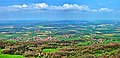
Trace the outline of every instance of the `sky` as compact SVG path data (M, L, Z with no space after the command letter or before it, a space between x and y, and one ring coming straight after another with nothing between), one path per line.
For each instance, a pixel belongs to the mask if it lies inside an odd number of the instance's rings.
M120 20L120 14L119 16L120 12L120 0L0 0L0 20Z

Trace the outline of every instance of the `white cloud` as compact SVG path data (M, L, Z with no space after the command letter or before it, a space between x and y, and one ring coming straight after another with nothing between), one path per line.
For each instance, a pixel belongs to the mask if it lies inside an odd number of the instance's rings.
M98 9L93 9L90 11L95 12L107 12L112 11L112 9L106 8L102 8Z
M42 8L47 8L49 6L45 3L39 3L37 4L33 4L29 6L32 6L34 8L39 8L37 9Z
M89 7L85 5L81 5L73 4L65 4L62 6L49 6L48 9L51 10L69 10L74 11L72 10L76 11L74 10L81 11L90 11Z
M94 9L90 9L89 7L85 5L71 4L64 4L61 6L57 6L49 5L45 3L39 3L37 4L30 4L26 5L28 4L18 5L13 5L4 7L0 7L1 10L0 11L2 10L5 11L15 11L28 10L35 10L33 11L38 10L45 10L43 9L48 10L54 10L52 11L58 10L62 10L60 11L64 10L77 11L85 11L92 12L105 11L113 11L111 9L107 8Z
M37 4L33 4L25 5L27 4L20 5L16 5L8 6L8 8L12 8L21 9L29 9L27 10L32 9L38 9L47 8L49 6L47 4L43 3L39 3Z
M7 7L19 8L25 8L29 6L25 4L22 5L15 5L9 6Z
M98 11L113 11L111 9L107 8L102 8L98 9Z

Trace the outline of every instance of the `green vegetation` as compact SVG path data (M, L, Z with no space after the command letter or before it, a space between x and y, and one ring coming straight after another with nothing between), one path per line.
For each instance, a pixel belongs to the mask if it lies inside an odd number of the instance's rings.
M1 53L2 49L0 49L0 58L25 58L21 55L16 55L4 54Z
M29 57L27 58L35 57L42 58L40 57L49 58L77 58L75 57L82 58L119 58L120 54L120 28L118 28L120 25L119 21L118 23L117 21L115 25L113 22L104 23L104 22L78 21L70 21L66 22L54 22L50 23L50 22L35 24L37 23L30 24L32 23L22 24L24 25L17 23L19 24L13 23L15 24L11 24L11 26L15 26L16 27L11 28L7 25L9 24L4 24L0 25L1 29L0 27L0 58L22 58ZM19 26L20 24L22 26ZM18 26L16 26L17 24Z
M81 42L75 45L77 46L81 45L85 46L89 45L93 43L93 41L88 41L84 42Z
M0 54L0 58L25 58L23 56L19 55L14 55L4 54Z
M52 53L58 51L58 49L43 49L43 52L48 53Z

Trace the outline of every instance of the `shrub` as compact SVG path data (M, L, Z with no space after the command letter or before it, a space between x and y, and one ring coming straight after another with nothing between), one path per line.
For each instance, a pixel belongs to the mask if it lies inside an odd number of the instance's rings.
M3 52L1 53L6 54L14 54L15 50L16 49L5 49L1 51Z
M17 51L19 50L15 51L15 53L13 54L18 55L22 55L23 54L22 51Z
M32 56L35 56L35 52L31 51L24 51L26 52L22 55L26 57Z

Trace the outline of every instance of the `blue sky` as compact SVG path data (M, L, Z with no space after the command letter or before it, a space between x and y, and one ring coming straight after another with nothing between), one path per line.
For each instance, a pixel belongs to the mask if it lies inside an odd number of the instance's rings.
M9 0L0 0L0 20L119 20L120 18L120 9L119 4L120 6L120 0L98 0L100 1L96 0L11 0L13 1Z

